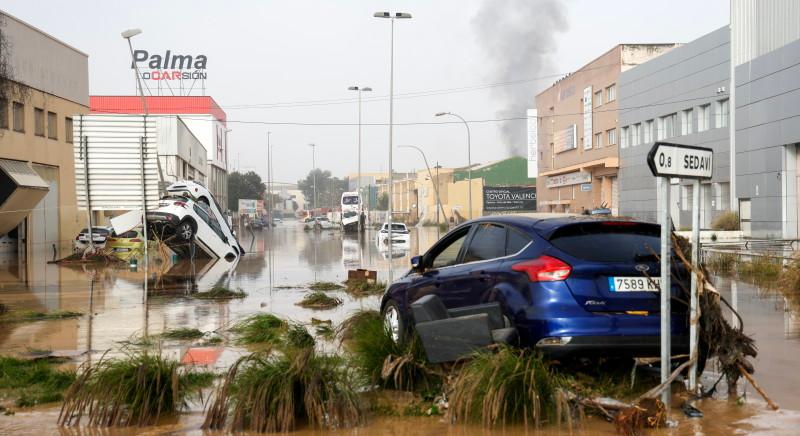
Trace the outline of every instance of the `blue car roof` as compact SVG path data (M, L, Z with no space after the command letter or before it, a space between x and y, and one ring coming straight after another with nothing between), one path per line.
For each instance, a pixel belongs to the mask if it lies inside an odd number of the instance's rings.
M519 215L497 215L480 217L471 222L479 222L488 221L512 225L519 228L532 230L541 236L547 239L558 229L570 225L606 221L614 221L638 223L646 225L659 225L650 222L616 217L579 215L571 216L545 217L539 217L521 214Z

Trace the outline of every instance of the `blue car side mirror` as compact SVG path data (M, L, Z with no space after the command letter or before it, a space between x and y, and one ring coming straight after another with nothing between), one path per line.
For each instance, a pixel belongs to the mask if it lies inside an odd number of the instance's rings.
M413 269L416 269L420 267L422 263L422 256L413 256L410 261Z

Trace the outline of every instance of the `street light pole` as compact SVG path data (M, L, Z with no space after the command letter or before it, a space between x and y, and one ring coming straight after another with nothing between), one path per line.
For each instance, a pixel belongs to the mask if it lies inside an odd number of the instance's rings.
M271 157L271 145L270 141L271 131L267 131L267 178L266 182L268 195L267 203L268 209L268 217L271 221L272 207L272 187L271 183L272 177L271 168L272 170Z
M308 144L312 149L312 167L313 189L313 194L312 211L316 209L316 174L315 169L316 171L315 160L315 149L316 145L312 143Z
M398 12L392 14L388 12L376 12L373 16L379 18L390 19L390 83L389 90L390 94L389 103L389 135L388 158L388 164L389 180L388 191L389 201L387 215L388 246L389 268L389 283L391 283L393 278L392 255L392 229L393 199L393 168L392 163L393 141L393 71L394 59L393 55L394 45L394 23L395 19L408 19L412 18L411 14Z
M362 231L362 224L363 202L361 198L361 161L362 163L361 154L361 141L362 119L362 92L368 92L373 90L369 87L364 87L352 86L347 89L357 91L358 91L358 142L357 189L359 205L358 228L359 235Z
M466 128L467 133L468 155L468 181L469 179L468 194L469 220L473 218L472 200L472 196L471 157L471 138L469 126L468 122L464 118L457 114L450 112L440 112L435 114L436 117L441 116L448 115L456 117L461 120L464 124Z
M439 195L438 184L438 169L439 167L437 163L437 179L434 185L434 190L436 198L437 207L437 240L439 237L440 229L438 223L439 210L441 209L442 214L444 215L444 211L442 207ZM432 182L433 182L433 176L430 168L425 154L423 150L417 146L409 145L399 145L398 148L411 148L415 149L422 155L427 171Z

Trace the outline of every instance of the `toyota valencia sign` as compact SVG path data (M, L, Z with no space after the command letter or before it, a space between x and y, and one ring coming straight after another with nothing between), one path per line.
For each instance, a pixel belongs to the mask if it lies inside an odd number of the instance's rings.
M485 186L483 189L483 210L488 212L536 211L536 187L522 186L516 186L494 187Z

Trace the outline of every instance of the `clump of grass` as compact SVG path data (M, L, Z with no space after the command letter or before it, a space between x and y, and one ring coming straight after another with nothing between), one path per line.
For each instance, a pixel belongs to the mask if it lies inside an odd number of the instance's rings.
M414 336L399 344L394 341L384 324L379 314L368 312L359 312L345 322L347 326L345 332L350 338L348 343L352 356L352 360L365 382L374 385L379 385L387 388L403 390L413 390L438 386L441 382L441 375L431 368L428 363L418 339Z
M347 293L357 297L383 294L386 288L386 284L382 282L365 280L366 279L350 279L345 282Z
M41 321L46 320L54 320L74 318L83 316L82 312L64 310L45 312L26 310L19 310L17 311L8 311L1 315L0 316L0 321L11 322Z
M718 216L712 221L711 226L712 230L725 231L733 231L740 230L740 222L738 213L732 211L728 211Z
M209 338L208 338L203 341L202 345L207 346L214 346L222 344L224 341L222 337L218 336L213 336Z
M312 348L315 346L316 342L313 336L312 337L304 326L297 324L292 324L287 330L285 334L285 341L287 346L298 348Z
M199 299L209 299L213 300L236 299L245 298L248 294L241 289L233 290L221 285L216 285L208 291L195 293L192 297Z
M336 331L331 325L322 324L315 326L315 334L320 337L327 340L333 340L336 336Z
M319 291L315 291L308 294L299 302L295 304L304 308L319 309L329 309L342 304L342 300L338 298L329 296L323 292Z
M355 336L359 329L371 322L382 322L381 313L375 310L359 310L352 314L339 325L336 327L336 333L340 340L344 342L352 340Z
M344 286L338 283L326 281L319 281L313 283L309 285L309 289L316 291L325 291L338 290L343 288Z
M787 266L781 274L778 283L778 289L791 301L797 301L800 296L800 256L796 256Z
M56 370L54 366L54 362L43 359L33 360L26 360L10 357L0 356L0 398L15 398L15 404L19 407L27 407L45 403L56 402L63 398L63 394L75 379L75 373L71 371Z
M190 371L180 372L179 362L164 357L159 353L133 351L120 358L109 359L103 358L93 364L86 363L81 366L77 379L66 392L58 422L62 426L78 426L85 415L89 426L103 427L120 426L140 426L153 424L162 416L173 416L185 405L192 390L202 383L208 376L191 375Z
M737 258L736 254L730 253L717 253L707 258L705 265L710 271L716 274L730 274L735 269L737 262Z
M248 317L234 325L231 331L238 334L238 343L243 344L268 344L275 345L280 343L282 335L288 329L288 323L284 320L274 315L266 313L258 313Z
M168 330L163 332L160 336L165 339L182 340L191 340L198 339L204 336L203 332L197 329L193 328L188 328L185 327Z
M285 432L294 430L300 422L306 422L311 428L332 429L355 426L362 422L363 416L361 408L354 391L352 378L339 357L317 355L313 348L289 349L282 353L256 353L242 358L231 367L208 410L203 428L221 430L228 426L230 431Z
M533 424L537 426L557 416L557 378L544 361L530 350L501 346L494 352L479 352L463 367L451 384L450 408L454 422L480 422L486 427L495 427L508 424Z
M767 255L761 256L753 256L750 261L741 261L737 263L737 272L739 277L744 280L760 285L770 285L776 282L783 268L782 262L781 258Z

